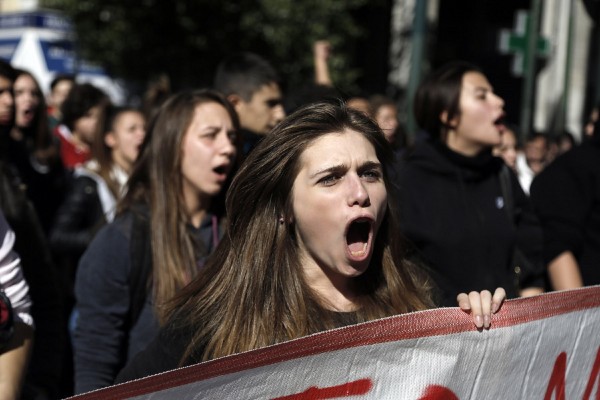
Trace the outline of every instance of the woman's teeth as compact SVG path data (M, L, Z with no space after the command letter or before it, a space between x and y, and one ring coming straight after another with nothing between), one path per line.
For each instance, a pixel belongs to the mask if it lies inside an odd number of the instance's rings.
M363 221L354 221L350 226L346 235L346 240L349 251L351 255L356 257L363 256L367 251L369 239L370 223Z
M353 256L361 256L365 254L367 249L367 245L368 243L364 242L366 243L362 243L362 247L360 243L354 243L350 245L349 246L350 254Z

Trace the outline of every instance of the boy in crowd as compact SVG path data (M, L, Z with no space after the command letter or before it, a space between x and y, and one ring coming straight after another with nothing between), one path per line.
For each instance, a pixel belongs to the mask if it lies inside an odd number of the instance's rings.
M224 94L234 107L239 117L240 121L244 155L248 154L265 135L279 122L285 117L285 111L283 107L279 76L270 63L258 55L251 53L238 53L224 60L218 65L214 84L214 88Z

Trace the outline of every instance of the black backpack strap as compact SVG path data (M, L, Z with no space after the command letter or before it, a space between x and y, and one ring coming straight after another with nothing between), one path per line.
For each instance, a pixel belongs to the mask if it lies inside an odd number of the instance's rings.
M129 326L133 327L137 321L145 304L147 296L149 292L152 263L152 258L149 214L140 210L132 209L132 222L130 242L130 254L131 260L130 281L130 301Z

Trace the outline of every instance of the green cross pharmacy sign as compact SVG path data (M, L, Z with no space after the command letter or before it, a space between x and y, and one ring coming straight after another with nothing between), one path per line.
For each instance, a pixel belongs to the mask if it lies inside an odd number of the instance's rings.
M528 50L530 45L529 40L535 40L535 56L545 58L550 54L551 49L551 45L550 41L537 35L537 32L533 32L529 12L520 9L516 14L515 30L504 29L500 31L499 49L502 54L513 54L514 56L512 67L512 71L515 76L523 76L532 58ZM533 39L532 35L536 35Z

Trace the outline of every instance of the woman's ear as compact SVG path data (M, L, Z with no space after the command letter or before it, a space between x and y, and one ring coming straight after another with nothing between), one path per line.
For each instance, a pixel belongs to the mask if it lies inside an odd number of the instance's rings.
M116 139L114 133L110 132L106 134L104 138L104 143L110 148L112 148L116 146Z
M295 221L294 220L293 216L288 216L284 217L284 216L280 214L280 215L278 218L279 225L280 224L291 224Z
M448 118L448 111L443 111L440 115L440 119L444 126L448 127L453 129L457 127L458 123L458 116L454 116L450 121Z
M227 96L227 100L231 103L236 110L237 110L237 108L243 101L243 99L237 94L231 94Z

